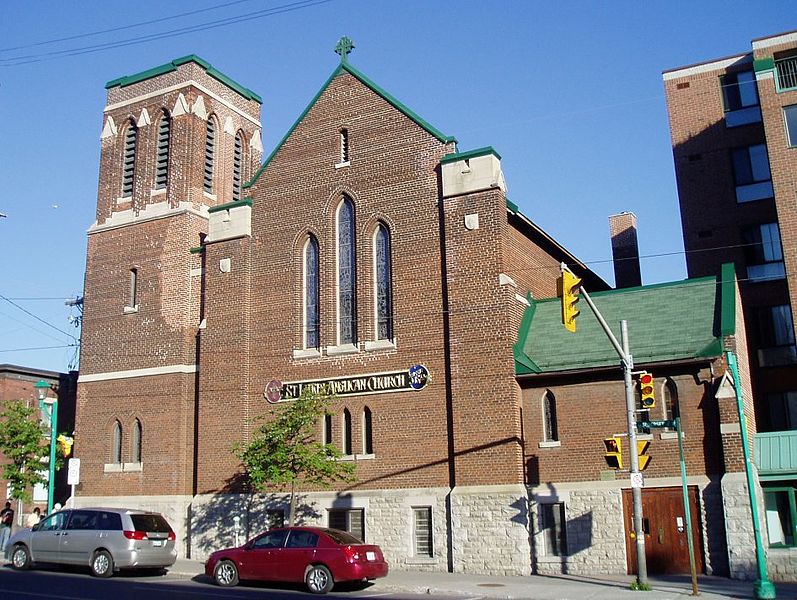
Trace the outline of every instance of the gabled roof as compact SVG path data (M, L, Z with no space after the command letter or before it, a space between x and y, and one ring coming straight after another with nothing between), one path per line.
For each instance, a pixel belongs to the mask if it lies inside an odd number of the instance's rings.
M274 157L278 153L282 146L305 117L334 79L347 72L410 119L442 143L457 142L454 137L445 135L371 80L347 61L342 61L331 75L268 157L249 182L243 184L244 188L251 187L259 178Z
M697 278L677 282L598 292L589 295L619 340L619 322L624 319L628 322L630 352L636 365L673 361L716 357L722 355L722 336L734 334L735 324L735 285L732 265L724 265L720 277ZM561 301L557 298L537 301L529 297L530 305L526 310L515 349L516 375L524 375L579 370L618 365L620 359L597 320L583 299L579 303L580 314L577 320L577 333L569 333L561 323Z

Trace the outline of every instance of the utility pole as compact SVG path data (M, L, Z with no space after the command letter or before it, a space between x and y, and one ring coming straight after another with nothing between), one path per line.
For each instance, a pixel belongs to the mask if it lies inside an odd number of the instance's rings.
M634 395L633 372L633 358L630 352L627 323L624 319L620 321L622 346L617 340L614 334L584 288L579 285L580 279L576 278L564 263L560 263L563 278L562 281L563 322L568 330L575 332L575 319L579 312L573 308L578 296L583 297L609 339L621 360L624 378L630 461L630 474L633 504L633 522L637 561L637 581L640 586L647 586L648 582L643 525L642 494L643 477L640 471L637 452L636 409Z

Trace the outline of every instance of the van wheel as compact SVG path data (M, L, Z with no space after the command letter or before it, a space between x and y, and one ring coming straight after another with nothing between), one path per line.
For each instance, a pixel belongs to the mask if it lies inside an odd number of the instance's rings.
M113 573L113 559L109 552L105 550L97 550L93 556L90 565L92 574L96 577L105 578L111 577Z
M30 553L25 545L21 544L14 545L11 555L11 563L13 568L17 570L22 570L29 569L31 565Z
M216 566L214 570L214 580L219 586L226 587L231 587L237 585L239 581L239 577L237 569L234 563L229 560L221 560Z
M305 577L305 582L310 592L317 594L324 594L332 590L334 583L332 576L328 568L323 565L312 565L308 570Z

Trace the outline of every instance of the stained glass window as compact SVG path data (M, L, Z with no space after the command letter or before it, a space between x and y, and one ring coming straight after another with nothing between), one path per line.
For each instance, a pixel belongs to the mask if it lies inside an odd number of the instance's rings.
M392 297L392 282L390 236L388 229L381 223L377 229L375 239L375 268L376 280L375 284L376 294L377 340L389 340L393 338Z
M317 241L310 236L305 248L305 344L305 348L320 348L319 324L319 253Z
M338 213L338 296L339 344L356 344L357 338L356 321L357 317L356 302L356 255L354 209L352 202L345 196Z

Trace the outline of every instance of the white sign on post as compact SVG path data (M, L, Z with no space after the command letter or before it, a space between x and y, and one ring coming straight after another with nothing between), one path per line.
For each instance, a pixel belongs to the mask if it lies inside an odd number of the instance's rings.
M80 480L80 458L70 458L68 461L68 472L67 481L68 485L75 485L79 484Z
M642 473L631 473L630 476L631 488L644 488L644 478Z

